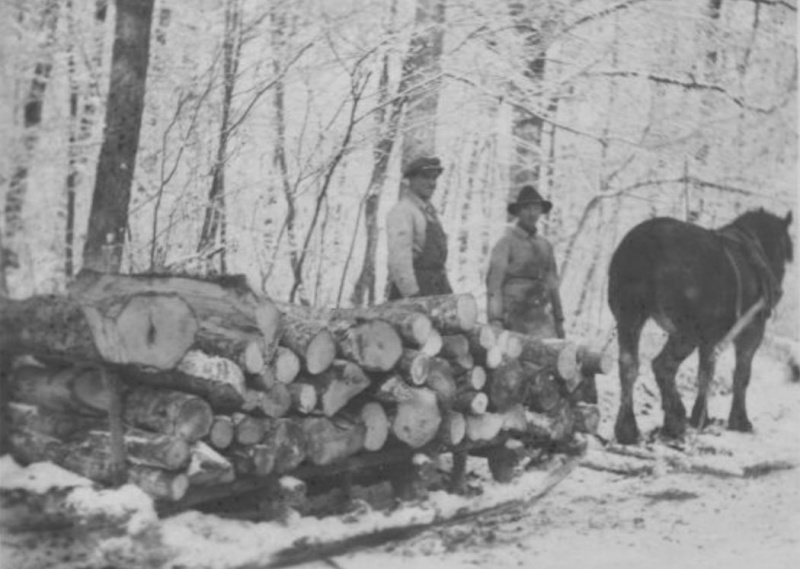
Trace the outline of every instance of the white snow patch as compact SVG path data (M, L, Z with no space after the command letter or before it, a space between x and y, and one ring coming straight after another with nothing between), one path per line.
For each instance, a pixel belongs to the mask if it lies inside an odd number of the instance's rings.
M89 488L79 488L73 491L67 498L67 505L73 508L79 515L89 517L95 515L101 515L105 517L127 519L127 532L132 535L140 533L158 521L152 499L138 487L132 484L127 484L117 489L96 490Z
M12 490L24 490L36 494L43 494L51 490L78 487L92 487L92 482L87 479L62 468L49 462L38 462L25 467L20 466L12 457L5 455L0 458L0 488Z

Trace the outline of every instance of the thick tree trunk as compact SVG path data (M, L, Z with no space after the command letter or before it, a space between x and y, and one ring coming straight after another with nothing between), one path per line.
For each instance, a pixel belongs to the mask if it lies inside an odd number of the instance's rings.
M409 310L427 315L441 334L460 334L468 332L474 328L478 313L477 302L471 294L454 294L425 297L408 298L386 302L383 306L395 309Z
M199 397L183 392L142 387L137 387L130 390L124 401L124 419L132 425L162 433L180 436L191 443L208 436L215 418L209 404Z
M131 185L134 173L144 104L150 33L154 0L118 0L116 7L117 18L112 58L111 79L106 109L105 134L98 162L96 180L83 255L83 267L100 271L117 272L120 266L127 225Z

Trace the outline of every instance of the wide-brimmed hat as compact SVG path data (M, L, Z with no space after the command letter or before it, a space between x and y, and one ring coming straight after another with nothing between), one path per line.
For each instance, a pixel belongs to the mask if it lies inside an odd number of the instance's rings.
M551 210L553 205L551 201L544 199L533 187L528 185L523 187L517 196L516 201L511 203L506 207L509 214L516 216L521 208L527 205L538 203L542 205L542 211L546 214Z
M440 159L436 157L420 157L411 161L406 167L403 173L404 177L409 178L416 176L434 178L439 176L443 170Z

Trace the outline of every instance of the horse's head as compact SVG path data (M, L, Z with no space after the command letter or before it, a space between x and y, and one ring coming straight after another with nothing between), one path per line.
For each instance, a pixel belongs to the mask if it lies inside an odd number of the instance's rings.
M734 221L732 225L743 228L757 240L770 267L778 283L782 282L785 271L785 265L793 259L793 245L790 234L789 229L793 219L791 210L784 218L761 209L746 212Z

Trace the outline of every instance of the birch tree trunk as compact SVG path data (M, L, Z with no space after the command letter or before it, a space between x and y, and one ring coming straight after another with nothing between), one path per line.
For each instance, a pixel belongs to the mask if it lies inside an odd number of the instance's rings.
M83 255L83 267L105 272L117 272L120 265L128 218L128 210L144 105L150 36L154 0L118 0L116 8L116 25L112 59L110 86L107 106L105 135L98 162L96 179ZM107 244L114 244L113 250L107 251Z

